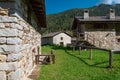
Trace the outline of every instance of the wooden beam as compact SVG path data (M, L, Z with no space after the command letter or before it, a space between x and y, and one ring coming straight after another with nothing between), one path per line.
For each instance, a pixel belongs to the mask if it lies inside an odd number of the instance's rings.
M92 46L88 46L80 45L80 47L84 47L89 49L93 48L91 49L96 49L106 51L110 51L110 50L102 48L100 48Z
M34 10L36 14L39 13L37 14L42 14L40 13L45 14L44 11L45 10Z
M29 1L33 4L40 5L44 5L44 2L43 1L39 1L31 0Z

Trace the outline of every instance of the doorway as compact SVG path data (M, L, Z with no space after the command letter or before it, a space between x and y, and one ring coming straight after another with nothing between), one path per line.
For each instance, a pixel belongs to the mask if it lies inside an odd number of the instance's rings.
M60 45L63 46L64 44L64 42L60 42Z

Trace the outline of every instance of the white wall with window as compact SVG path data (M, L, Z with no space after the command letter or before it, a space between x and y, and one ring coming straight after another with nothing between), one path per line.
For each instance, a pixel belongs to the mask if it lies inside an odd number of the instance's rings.
M53 37L53 43L59 45L67 46L67 44L71 44L71 36L70 36L65 33L61 33Z

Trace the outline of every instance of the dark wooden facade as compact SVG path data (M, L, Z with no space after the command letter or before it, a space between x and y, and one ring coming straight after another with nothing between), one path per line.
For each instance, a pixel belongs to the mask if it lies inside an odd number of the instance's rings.
M45 4L45 0L29 0L32 6L34 11L37 16L39 22L42 27L46 27L46 15ZM41 21L41 19L42 19L42 20Z
M76 35L76 33L78 33L82 34L86 31L99 31L97 30L102 31L108 31L117 30L115 31L119 33L119 30L118 30L120 23L120 17L117 16L115 19L110 19L104 18L101 16L98 17L92 17L91 19L91 17L88 19L84 19L79 17L75 17L73 22L72 29L74 33L75 31L74 35Z
M45 0L0 0L0 7L6 9L6 8L9 9L9 15L13 15L16 14L21 18L22 18L31 24L32 24L32 26L37 26L38 28L38 25L41 29L41 27L45 28L46 26L46 15L45 4ZM34 19L36 23L35 24L37 23L37 25L33 25L32 23L33 23L32 20L33 20L32 17L34 14Z

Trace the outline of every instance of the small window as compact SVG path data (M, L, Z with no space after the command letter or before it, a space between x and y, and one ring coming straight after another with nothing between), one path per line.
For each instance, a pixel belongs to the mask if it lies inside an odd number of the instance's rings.
M85 13L88 13L88 10L85 10Z
M120 39L117 39L117 42L120 42Z
M111 13L114 13L113 9L112 11L111 9Z
M61 37L61 40L63 40L63 37Z

